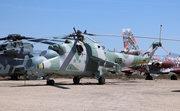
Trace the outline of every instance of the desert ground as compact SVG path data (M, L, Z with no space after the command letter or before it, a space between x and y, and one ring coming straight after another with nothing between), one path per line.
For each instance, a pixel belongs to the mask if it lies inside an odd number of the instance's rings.
M106 79L106 85L98 85L97 80L93 79L83 78L81 80L81 84L76 85L72 84L72 79L56 78L55 81L56 82L55 86L49 86L45 85L46 80L31 80L25 81L21 80L17 81L9 80L0 80L0 110L3 111L113 111L111 110L118 111L180 111L180 80L175 81L162 79L162 80L158 79L147 81L149 80L137 79L131 79L127 80L117 79Z

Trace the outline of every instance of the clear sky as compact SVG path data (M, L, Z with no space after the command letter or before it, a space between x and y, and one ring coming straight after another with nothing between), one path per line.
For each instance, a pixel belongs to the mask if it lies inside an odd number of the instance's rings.
M131 28L135 36L146 36L159 37L160 28L160 24L162 24L162 37L167 38L171 38L180 39L180 0L0 0L0 37L4 37L8 35L14 33L23 35L28 36L40 38L56 36L64 35L72 33L74 27L83 31L86 29L88 33L105 34L122 34L122 28ZM123 50L123 43L122 38L114 37L96 37L95 39L102 42L100 44L105 46L107 50L108 49L113 50L114 48L117 50ZM162 41L164 47L170 51L176 53L180 54L180 42ZM150 39L142 39L138 38L137 41L140 49L147 49L154 40ZM35 49L43 50L47 49L48 46L39 43L35 45ZM160 47L156 53L156 54L163 55L168 54Z

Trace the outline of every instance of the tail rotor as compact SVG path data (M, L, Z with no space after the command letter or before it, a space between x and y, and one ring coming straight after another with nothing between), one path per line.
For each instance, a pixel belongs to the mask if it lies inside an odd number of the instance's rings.
M159 40L159 47L162 47L170 56L171 52L166 49L162 44L161 42L162 38L161 39L162 33L162 25L160 25L160 29Z

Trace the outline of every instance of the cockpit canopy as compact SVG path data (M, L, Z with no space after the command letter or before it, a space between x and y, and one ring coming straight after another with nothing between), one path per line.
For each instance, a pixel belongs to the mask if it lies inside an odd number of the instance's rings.
M58 53L52 50L44 50L46 51L42 51L40 55L41 56L43 56L47 59L49 59L54 57L59 56Z

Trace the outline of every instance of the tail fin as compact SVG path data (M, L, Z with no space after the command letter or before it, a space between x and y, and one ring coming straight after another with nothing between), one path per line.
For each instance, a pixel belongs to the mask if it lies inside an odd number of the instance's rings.
M150 56L150 59L152 57L159 46L160 45L159 42L155 42L155 40L148 49L143 55L146 56Z
M125 29L122 29L123 40L124 46L124 53L134 55L138 55L142 54L143 56L147 56L149 57L150 55L150 59L152 57L157 49L161 44L158 42L153 42L146 52L143 54L142 52L144 51L139 50L139 47L134 36L133 35L132 30L128 28L123 28Z
M155 42L155 40L148 49L147 52L149 52L156 48L157 47L161 46L160 45L159 42Z
M138 50L139 50L139 47L137 43L135 38L133 36L132 30L129 28L124 28L123 30L122 28L123 41L124 47L124 51L126 54L139 55L140 54Z

